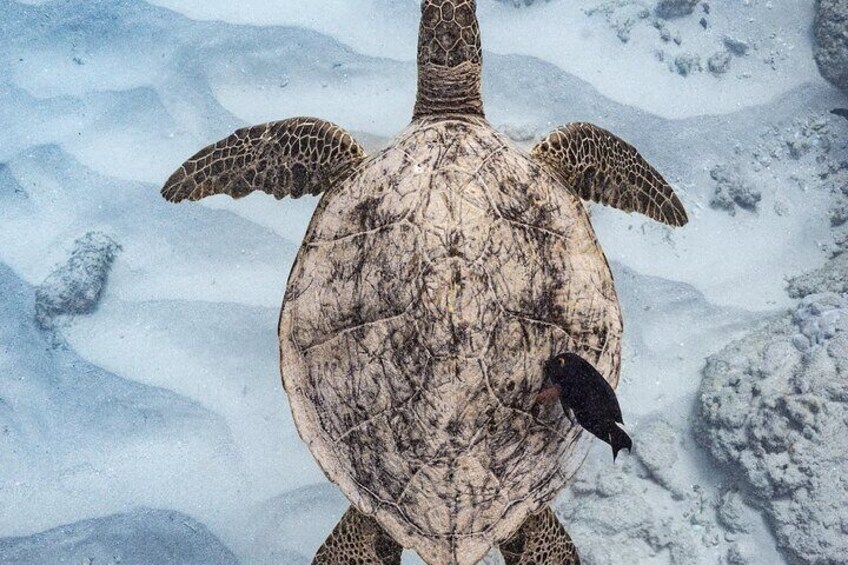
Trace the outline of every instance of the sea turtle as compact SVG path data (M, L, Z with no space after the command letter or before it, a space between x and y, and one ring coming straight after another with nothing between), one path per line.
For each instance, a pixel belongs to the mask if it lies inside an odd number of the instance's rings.
M322 194L289 277L278 327L282 378L296 426L328 478L340 487L352 505L315 556L315 564L399 563L402 547L412 548L430 564L472 564L497 545L508 563L578 563L576 550L548 504L584 461L588 439L557 403L538 404L544 364L556 353L571 352L590 363L615 388L619 378L622 323L612 277L581 200L593 200L675 226L686 224L686 212L668 184L629 144L595 125L579 122L556 129L527 154L486 122L481 97L481 47L474 0L423 0L418 51L418 95L411 124L386 148L370 157L348 132L319 118L296 118L246 128L194 155L169 178L161 193L172 203L224 193L238 198L258 189L279 198Z

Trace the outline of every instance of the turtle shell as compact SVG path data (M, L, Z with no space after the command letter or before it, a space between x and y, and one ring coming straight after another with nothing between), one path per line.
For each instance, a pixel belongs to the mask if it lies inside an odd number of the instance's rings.
M551 501L584 460L588 441L557 404L541 407L534 400L543 383L543 363L554 354L569 351L583 355L615 388L620 368L621 317L611 274L581 202L544 168L481 120L414 122L390 147L364 162L350 178L322 197L290 275L279 326L282 377L297 428L326 474L362 512L374 516L399 543L418 552L429 563L476 564L491 547L512 535L527 517Z

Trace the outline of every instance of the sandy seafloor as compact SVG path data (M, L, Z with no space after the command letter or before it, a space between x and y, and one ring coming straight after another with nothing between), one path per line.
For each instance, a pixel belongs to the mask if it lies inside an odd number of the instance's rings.
M160 185L188 155L242 126L297 115L315 115L341 124L372 150L386 144L410 119L414 96L418 3L413 0L157 0L0 1L0 543L0 563L307 563L347 506L343 496L325 478L296 433L278 376L276 320L286 278L317 199L279 201L260 193L237 202L220 197L174 207L159 198ZM489 121L526 147L557 126L574 120L593 121L632 142L669 179L689 211L691 223L679 231L601 206L590 206L595 228L614 269L625 316L625 357L619 395L636 448L612 467L608 447L597 442L574 487L555 504L588 563L789 563L794 559L780 544L764 504L692 438L696 399L706 358L796 304L785 291L787 278L824 266L834 250L834 179L848 159L848 121L828 113L848 100L819 76L812 58L813 1L713 0L690 16L665 22L666 39L642 10L653 1L553 0L525 6L479 0L484 46L484 96ZM52 317L47 330L36 324L35 294L74 250L74 242L93 231L120 245L99 303L92 313ZM715 194L720 185L742 197L718 206ZM726 513L734 510L743 524L730 525ZM403 563L421 563L408 553Z

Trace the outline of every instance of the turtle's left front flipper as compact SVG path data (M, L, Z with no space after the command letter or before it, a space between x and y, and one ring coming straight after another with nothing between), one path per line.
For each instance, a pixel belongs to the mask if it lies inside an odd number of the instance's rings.
M627 212L640 212L655 220L674 226L684 226L688 221L684 207L664 178L641 156L635 148L606 130L589 123L575 123L561 127L550 134L533 148L532 155L543 163L577 193L581 198L612 206Z
M314 118L294 118L240 129L230 136L203 149L184 163L168 180L162 190L163 197L169 201L196 200L216 194L227 194L234 198L240 198L258 190L268 193L279 199L287 196L297 198L306 194L317 195L345 179L365 157L365 152L349 133L332 123Z

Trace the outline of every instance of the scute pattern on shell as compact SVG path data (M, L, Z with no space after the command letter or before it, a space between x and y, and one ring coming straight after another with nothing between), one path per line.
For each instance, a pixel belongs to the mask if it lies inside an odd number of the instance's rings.
M542 363L556 352L575 351L586 357L614 387L619 375L621 319L609 269L580 201L547 171L480 120L413 123L387 150L363 163L356 174L326 194L317 209L291 274L280 320L281 368L296 424L319 463L358 508L375 517L398 542L416 549L428 562L469 564L481 559L492 545L504 541L558 492L582 462L587 443L558 406L538 407L534 397L543 385Z
M236 199L246 196L257 189L281 199L287 197L297 198L307 194L316 195L351 173L354 166L366 158L364 150L345 130L329 122L314 118L294 118L240 129L230 136L203 149L185 162L165 183L162 194L168 201L197 200L216 194L227 194Z

